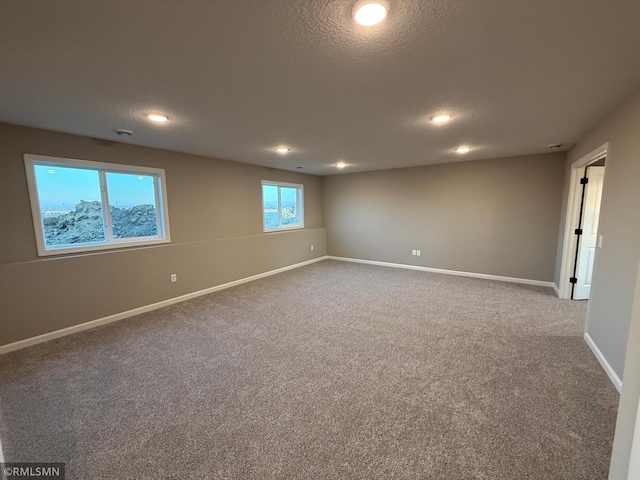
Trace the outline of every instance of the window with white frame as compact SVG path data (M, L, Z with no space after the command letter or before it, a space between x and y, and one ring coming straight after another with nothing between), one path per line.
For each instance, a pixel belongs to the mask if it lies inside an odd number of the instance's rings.
M39 256L107 249L138 245L146 245L170 242L164 171L160 169L25 154L24 158Z
M303 197L303 185L276 182L262 181L263 205L263 228L264 232L299 228L304 228Z

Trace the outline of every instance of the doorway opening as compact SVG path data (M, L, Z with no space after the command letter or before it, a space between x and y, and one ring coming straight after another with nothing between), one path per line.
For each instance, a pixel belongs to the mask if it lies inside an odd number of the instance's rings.
M569 299L589 299L591 286L591 277L595 263L597 250L602 244L603 239L597 237L602 181L604 177L604 166L607 154L608 144L604 144L575 162L571 166L569 190L560 277L560 283L558 287L558 297Z
M596 245L601 244L602 238L597 236L602 192L605 170L605 157L593 163L584 168L584 175L580 180L582 187L581 203L578 227L575 229L576 247L573 275L570 280L572 284L572 293L571 298L575 300L588 300L590 296L592 275L595 262Z

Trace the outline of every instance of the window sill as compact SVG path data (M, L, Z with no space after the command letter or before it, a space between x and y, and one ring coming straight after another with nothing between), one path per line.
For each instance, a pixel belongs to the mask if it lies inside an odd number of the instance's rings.
M38 257L61 256L69 254L98 252L106 250L131 248L170 243L170 239L157 239L147 241L114 243L94 245L90 245L74 248L67 248L53 249L42 251L38 251Z
M263 228L263 233L279 233L298 230L303 230L305 226L297 225L296 226L286 227L277 228L273 229L268 229L268 230Z

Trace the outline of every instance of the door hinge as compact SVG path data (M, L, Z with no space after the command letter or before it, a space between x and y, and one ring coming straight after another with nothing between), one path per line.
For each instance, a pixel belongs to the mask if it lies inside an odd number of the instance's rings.
M579 228L578 229L574 229L576 230L574 231L576 235L582 235L583 233L583 229Z
M571 277L569 280L570 283L575 284L577 283L577 278L575 277Z
M580 184L583 185L588 184L589 179L588 177L584 177L580 179Z

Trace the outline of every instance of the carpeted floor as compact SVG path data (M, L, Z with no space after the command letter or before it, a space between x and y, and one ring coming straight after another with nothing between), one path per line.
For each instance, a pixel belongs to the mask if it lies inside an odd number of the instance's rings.
M372 266L325 261L0 357L0 434L7 461L66 461L69 479L240 479L606 479L618 400L617 393L582 338L586 303L557 299L550 289Z

